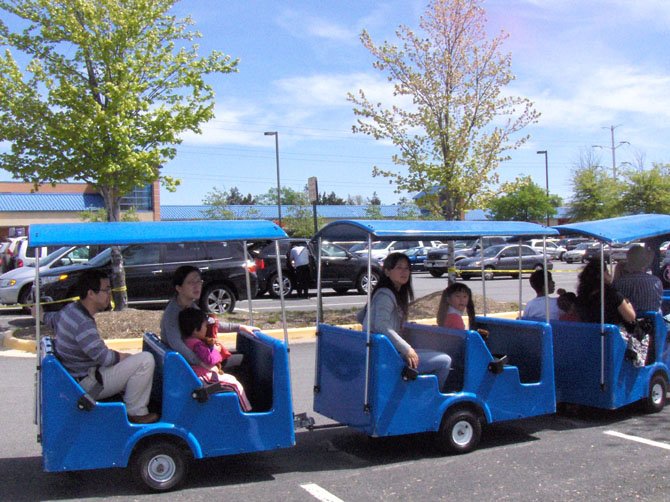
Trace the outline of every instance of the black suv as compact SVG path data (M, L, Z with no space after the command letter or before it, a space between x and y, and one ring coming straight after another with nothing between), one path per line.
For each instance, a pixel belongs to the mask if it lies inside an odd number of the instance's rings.
M367 256L360 256L351 253L341 246L328 242L322 242L322 287L331 287L339 294L343 294L352 289L357 289L359 293L366 294L369 282L374 287L378 281L381 271L379 264L373 261L372 268L371 281L367 276ZM277 272L274 242L252 252L255 257L258 280L258 292L268 292L272 297L279 298L279 282ZM312 241L307 242L303 239L284 239L279 241L284 287L284 296L288 296L295 287L295 272L287 267L287 256L291 243L307 244L310 257L311 281L311 287L316 288L316 253L317 243Z
M249 265L245 260L242 242L169 243L140 245L130 245L122 248L129 304L167 302L174 294L172 283L173 274L178 267L184 265L191 265L199 268L204 282L200 303L202 309L211 312L220 313L233 311L237 300L247 298L246 276L245 269ZM41 274L41 295L44 301L50 299L56 301L74 297L74 288L80 274L85 270L93 268L111 271L111 247L86 263L62 267ZM250 267L250 280L252 297L257 292L257 282L253 267ZM64 302L45 305L46 310L55 310L61 308Z

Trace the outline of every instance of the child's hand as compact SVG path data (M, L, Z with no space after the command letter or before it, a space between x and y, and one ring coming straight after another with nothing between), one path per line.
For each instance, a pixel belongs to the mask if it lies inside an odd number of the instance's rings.
M489 335L489 331L485 329L479 328L481 329L477 329L477 331L484 340L487 340Z
M214 338L210 337L205 337L205 342L210 348L215 346L216 341Z

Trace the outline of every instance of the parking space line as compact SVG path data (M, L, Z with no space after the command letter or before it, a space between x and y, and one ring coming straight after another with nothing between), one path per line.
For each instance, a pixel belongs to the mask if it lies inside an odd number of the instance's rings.
M318 485L313 483L306 484L300 485L301 487L317 499L323 502L343 502L342 500L329 492Z
M608 435L625 439L660 448L670 450L670 445L665 443L655 441L635 436L633 436L617 432L617 431L608 430L603 432L603 433Z

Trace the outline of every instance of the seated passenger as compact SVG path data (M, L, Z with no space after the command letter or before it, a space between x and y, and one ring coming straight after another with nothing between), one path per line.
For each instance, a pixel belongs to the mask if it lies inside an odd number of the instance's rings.
M239 381L232 375L224 373L222 366L223 356L227 351L215 338L207 336L208 328L208 316L201 310L189 307L181 311L178 316L180 333L185 344L199 359L205 365L191 365L194 371L203 382L210 383L219 383L223 386L229 388L237 393L241 405L244 411L251 411L251 406Z
M545 296L545 289L544 270L535 270L530 276L529 281L531 286L536 293L536 297L529 301L526 305L522 317L526 319L546 319L546 303L548 300L549 306L549 319L559 319L560 312L556 297ZM547 272L548 285L546 291L547 295L553 293L555 289L555 284L551 272Z
M203 365L201 361L183 342L179 328L178 319L179 312L186 308L199 308L197 304L201 295L203 282L198 268L186 265L178 268L175 272L173 279L173 285L175 289L175 295L168 303L161 319L160 328L160 340L173 350L178 352L192 365ZM253 336L253 331L259 329L255 327L233 323L218 322L218 330L222 332L243 332Z
M663 292L662 280L648 272L654 253L641 245L632 245L627 252L626 259L622 266L620 276L613 281L614 287L631 302L637 314L647 311L661 312L661 307Z
M632 305L612 284L612 278L608 271L604 268L604 323L618 325L622 337L627 343L626 358L631 360L635 366L644 366L646 360L649 344L649 335L640 340L633 336L636 317L635 311ZM601 264L599 259L592 259L583 269L578 276L578 281L576 305L579 317L584 322L601 323L601 317L601 272Z
M485 339L488 335L488 331L483 329L477 329L475 319L475 309L471 290L467 285L458 282L454 282L444 290L441 296L436 319L438 326L455 329L466 329L463 320L463 316L467 314L468 318L468 329L475 330L481 334Z
M389 254L383 262L383 273L380 278L372 293L371 303L358 313L357 318L365 330L369 317L372 332L385 334L406 362L408 367L415 369L420 373L431 373L437 375L439 388L443 390L451 365L451 357L445 353L426 349L415 349L402 338L404 324L407 319L410 301L413 300L413 290L411 280L411 272L409 258L403 253L395 252Z
M42 321L55 331L54 350L62 364L83 389L95 399L102 399L122 393L128 416L130 422L141 424L153 423L159 421L159 415L148 411L148 404L152 386L155 361L151 353L145 352L134 354L119 352L109 349L100 336L94 317L97 313L105 311L109 307L111 295L110 281L105 272L98 270L88 270L81 275L77 283L76 290L80 300L69 304L58 312L50 312L43 315Z
M557 304L560 312L558 320L578 322L580 321L576 306L576 294L572 292L566 292L563 290L559 290L562 291L557 300Z

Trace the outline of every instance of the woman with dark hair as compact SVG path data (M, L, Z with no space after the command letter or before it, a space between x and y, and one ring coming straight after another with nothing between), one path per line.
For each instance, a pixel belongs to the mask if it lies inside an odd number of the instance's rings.
M402 253L397 252L388 254L383 263L383 274L372 292L370 305L359 313L358 320L365 329L370 316L371 332L385 334L404 359L409 367L415 369L420 373L431 373L437 375L439 388L443 390L451 365L451 357L445 353L426 349L415 349L402 338L403 327L408 315L409 303L414 299L411 277L410 262L408 256Z
M172 349L180 353L192 365L202 365L201 361L192 350L187 347L182 338L179 326L179 313L186 308L190 307L198 309L199 307L197 303L201 295L203 282L198 268L186 265L177 269L173 278L173 285L175 289L175 295L168 303L162 317L160 325L160 336L162 341ZM218 321L218 332L243 332L253 336L253 331L259 329L251 326Z
M600 323L601 301L601 263L599 259L592 259L585 266L578 276L578 280L576 304L577 313L582 322ZM635 311L632 305L622 294L618 292L612 284L612 277L605 267L604 272L604 323L618 325L634 322L636 317Z

